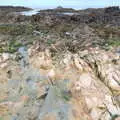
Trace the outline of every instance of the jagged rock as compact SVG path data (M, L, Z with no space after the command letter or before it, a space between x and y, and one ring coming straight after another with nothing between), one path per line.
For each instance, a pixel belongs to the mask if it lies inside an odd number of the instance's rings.
M119 6L115 6L113 7L109 7L105 9L105 12L108 13L116 12L120 12L120 10Z
M83 51L79 51L79 53L74 54L70 52L63 53L62 57L58 59L60 60L55 59L56 62L54 64L54 59L52 59L50 52L48 49L43 52L39 52L32 47L28 52L23 50L22 54L26 54L18 61L21 63L17 64L15 61L11 61L15 64L12 64L12 74L10 78L8 78L8 72L10 69L4 67L4 71L6 68L6 72L0 72L5 76L0 79L1 80L3 79L7 81L4 84L8 86L6 87L10 93L6 94L4 90L1 96L5 95L10 99L8 99L12 104L14 108L15 106L16 111L10 111L15 118L15 115L17 119L26 119L26 120L30 118L29 114L31 113L34 114L31 118L36 119L45 120L49 119L62 120L66 119L73 120L100 120L98 119L105 120L112 119L115 115L119 116L120 110L119 98L120 94L119 92L120 90L119 78L120 74L119 63L120 57L113 51L105 51L98 48L91 48L88 50ZM28 102L21 102L23 99L19 95L20 93L23 97L25 95L29 97ZM29 63L28 66L21 66L22 58ZM7 105L6 108L0 113L3 115L7 109ZM13 71L18 71L18 68L20 72L16 73ZM18 112L21 115L16 116ZM11 100L13 97L15 101ZM65 80L67 80L67 85L65 81ZM5 96L3 99L7 99ZM22 75L22 80L20 79ZM19 98L14 97L16 96Z
M119 80L120 72L120 49L115 46L119 46L119 31L120 11L118 7L109 7L111 8L99 9L75 10L71 9L59 8L51 10L44 10L39 14L31 16L26 16L8 12L0 11L0 32L1 37L0 40L0 89L0 119L2 115L4 120L112 120L119 119L120 113L120 78ZM71 11L72 15L66 15L66 11ZM113 39L111 44L109 41L112 39ZM13 11L17 11L15 7ZM76 12L78 14L72 14ZM115 40L113 38L117 36ZM100 48L108 50L106 51Z
M70 119L70 116L68 116L69 108L70 110L70 105L63 103L58 96L56 92L57 92L55 88L53 87L51 87L45 100L45 102L42 109L41 110L39 117L39 120L44 120L55 119L55 120L60 119L67 120L65 119Z
M83 112L78 109L76 109L76 106L71 106L71 104L69 104L65 103L62 99L64 98L60 98L58 94L57 93L57 89L60 89L58 88L51 87L45 100L45 103L43 104L43 108L42 108L39 116L39 120L47 120L51 119L58 120L67 120L65 119L74 120L81 120L79 119L88 120L93 120L88 116L86 115L88 114L83 113L84 115L83 117L81 112Z

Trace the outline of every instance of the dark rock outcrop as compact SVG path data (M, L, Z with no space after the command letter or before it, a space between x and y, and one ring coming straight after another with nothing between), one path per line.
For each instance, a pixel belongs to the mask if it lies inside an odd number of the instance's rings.
M18 12L31 10L31 8L24 7L20 6L0 6L0 11L2 11L6 12L4 11L9 12Z

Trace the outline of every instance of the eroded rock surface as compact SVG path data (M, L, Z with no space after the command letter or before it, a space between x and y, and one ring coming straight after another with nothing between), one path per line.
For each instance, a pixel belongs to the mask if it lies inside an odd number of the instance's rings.
M81 11L74 11L78 13L71 15L66 15L62 13L57 14L57 11L65 11L68 9L58 8L55 10L47 10L40 14L32 16L15 15L11 13L6 14L6 18L12 18L10 19L5 19L5 16L1 17L0 34L0 83L0 120L71 120L120 120L120 47L119 49L120 44L119 40L120 36L119 31L119 7L109 7L111 8L99 9L89 9ZM72 12L73 8L68 10ZM110 20L106 23L106 19Z
M54 59L52 58L48 49L42 52L35 50L32 47L28 50L24 48L20 48L18 54L14 55L6 54L1 54L0 73L1 74L0 81L0 90L1 88L0 97L0 115L6 120L22 120L20 119L29 120L90 120L115 120L119 119L120 113L120 83L119 79L120 73L120 56L114 51L107 51L101 50L97 48L92 48L89 50L80 51L75 54L69 52L61 54L61 57ZM15 58L19 55L19 60Z

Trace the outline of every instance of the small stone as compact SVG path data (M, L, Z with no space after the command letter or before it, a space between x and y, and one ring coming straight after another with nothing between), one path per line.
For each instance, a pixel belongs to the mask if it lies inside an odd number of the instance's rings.
M2 55L3 61L5 61L9 59L10 58L10 54L8 53L3 53Z
M0 68L4 68L8 66L8 63L2 63L0 66Z

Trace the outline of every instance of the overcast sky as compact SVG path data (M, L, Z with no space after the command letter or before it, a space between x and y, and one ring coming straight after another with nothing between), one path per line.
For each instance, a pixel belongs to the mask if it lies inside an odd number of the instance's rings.
M103 7L107 6L118 5L120 6L120 0L0 0L0 5L11 5L20 6L18 5L23 6L27 6L35 8L37 8L42 7L40 8L47 7L45 8L49 7L53 7L60 6L67 7L82 8L98 7Z

